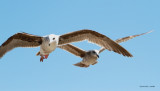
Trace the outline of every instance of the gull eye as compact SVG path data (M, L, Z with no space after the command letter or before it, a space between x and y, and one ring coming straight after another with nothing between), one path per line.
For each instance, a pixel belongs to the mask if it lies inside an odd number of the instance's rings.
M55 38L52 39L55 40Z
M97 53L94 51L92 51L92 53Z

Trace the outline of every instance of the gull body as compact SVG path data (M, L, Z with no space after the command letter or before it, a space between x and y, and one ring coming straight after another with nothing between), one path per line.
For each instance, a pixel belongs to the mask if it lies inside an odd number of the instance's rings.
M41 45L40 46L40 50L37 54L37 56L40 55L41 56L40 61L43 62L43 59L47 59L50 53L56 49L58 45L59 37L58 35L51 34L47 36L44 36L42 40L43 41Z
M57 36L52 34L50 35L49 35L43 38L42 41L43 41L40 47L40 52L42 55L46 55L50 53L55 50L58 44L58 42L57 44L58 38L60 36ZM53 39L54 39L54 40L53 41Z
M90 67L88 66L93 65L97 63L98 61L96 60L100 57L99 56L97 52L97 50L90 50L89 52L88 50L83 58L84 59L80 62L73 65L83 67Z

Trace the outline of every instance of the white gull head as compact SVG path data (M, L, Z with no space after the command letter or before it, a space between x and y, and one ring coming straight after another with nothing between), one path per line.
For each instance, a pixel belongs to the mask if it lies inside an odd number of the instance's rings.
M47 36L49 40L50 45L51 44L56 42L56 47L58 45L59 37L59 35L51 34Z
M59 38L59 36L58 35L50 34L51 35L44 36L43 39L42 45L40 47L40 54L41 56L48 55L53 51L55 50L58 44Z

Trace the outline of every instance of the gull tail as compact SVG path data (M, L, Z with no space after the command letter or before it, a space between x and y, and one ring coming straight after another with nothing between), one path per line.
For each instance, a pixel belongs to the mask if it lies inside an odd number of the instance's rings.
M74 65L80 67L86 67L86 68L90 66L85 64L84 64L80 62L78 63L72 65Z

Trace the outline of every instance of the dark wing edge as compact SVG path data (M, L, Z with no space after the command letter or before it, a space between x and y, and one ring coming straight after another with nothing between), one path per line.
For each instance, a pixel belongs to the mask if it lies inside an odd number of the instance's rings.
M18 47L37 47L41 45L42 43L42 37L33 35L26 33L19 33L15 34L7 39L0 47L0 58L4 57L2 56L4 55L9 51L10 51L15 48Z

